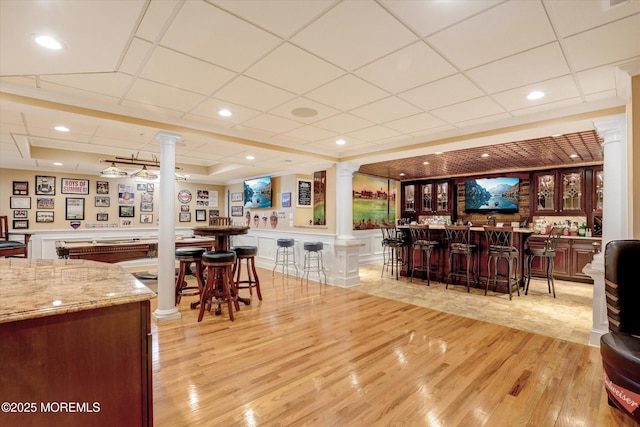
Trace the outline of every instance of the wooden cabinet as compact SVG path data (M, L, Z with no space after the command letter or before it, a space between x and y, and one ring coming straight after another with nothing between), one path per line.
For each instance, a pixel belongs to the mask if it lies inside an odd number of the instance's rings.
M581 272L584 266L592 261L597 248L592 243L599 243L601 239L569 238L561 238L558 244L554 261L554 278L559 279L592 283L592 278ZM541 257L534 257L532 264L532 276L541 277L546 277L546 260ZM545 236L531 236L528 240L527 244L531 247L541 248L544 247Z
M564 170L541 172L537 172L533 174L533 192L532 196L533 204L533 211L534 215L548 215L559 214L564 215L585 214L586 193L585 192L585 169L571 169L569 170Z
M450 215L452 212L452 186L450 180L408 182L402 184L402 216L408 218L416 217L418 215Z

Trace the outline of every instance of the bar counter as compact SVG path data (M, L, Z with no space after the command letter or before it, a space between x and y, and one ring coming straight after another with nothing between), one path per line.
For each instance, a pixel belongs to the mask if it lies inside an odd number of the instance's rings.
M444 225L430 225L431 239L439 242L431 256L431 262L432 266L431 279L436 279L444 282L449 272L448 263L448 248ZM475 227L470 227L471 235L471 243L477 246L473 259L476 266L479 279L479 283L471 283L472 287L484 288L487 280L488 249L483 227ZM524 249L526 240L533 234L533 230L524 228L513 228L513 246L517 248L519 253L517 264L519 281L521 288L524 284ZM410 276L414 256L420 256L418 251L413 251L410 233L410 226L397 226L405 235L405 240L409 245L410 250L403 253L403 263L406 268L401 271L402 275ZM506 275L507 263L502 260L499 264L499 271L501 275ZM505 284L498 284L497 292L508 292ZM460 280L455 284L463 284ZM422 277L417 275L413 277ZM492 290L492 286L488 287Z
M150 300L156 295L121 267L87 260L54 259L0 259L0 342L4 343L0 356L0 388L5 405L0 413L0 425L126 425L153 426Z

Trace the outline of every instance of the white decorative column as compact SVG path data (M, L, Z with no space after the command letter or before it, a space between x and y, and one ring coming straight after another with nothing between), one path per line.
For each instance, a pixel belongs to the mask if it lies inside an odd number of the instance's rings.
M593 122L599 135L604 141L602 145L604 158L603 171L604 176L603 209L603 228L601 252L594 256L592 263L587 265L583 271L594 279L593 309L593 323L590 335L589 345L599 346L600 337L608 331L604 277L604 252L607 243L612 240L629 238L629 213L628 186L629 178L627 164L627 135L626 118L624 114L594 120Z
M182 316L175 305L175 172L175 154L176 142L180 139L180 135L167 132L159 132L155 138L161 142L160 160L159 209L158 267L158 306L151 316L158 322L177 319Z
M335 243L336 266L335 277L335 283L340 286L347 287L358 285L360 282L359 271L359 256L360 248L363 244L355 240L353 233L353 211L352 202L353 192L352 185L353 173L359 169L359 165L354 163L345 162L336 164L336 227L337 235Z

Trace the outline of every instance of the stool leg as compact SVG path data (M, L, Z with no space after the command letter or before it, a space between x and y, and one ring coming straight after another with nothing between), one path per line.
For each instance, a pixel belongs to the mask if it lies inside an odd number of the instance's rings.
M214 274L213 268L207 268L207 280L203 292L201 293L200 308L198 318L198 322L202 321L206 307L206 306L211 304L210 299L213 292Z
M548 261L549 265L547 274L548 278L548 281L550 281L552 290L553 291L553 295L554 299L556 297L554 281L554 276L553 278L554 270L554 258L552 257L548 257Z
M180 261L180 264L178 276L176 279L175 286L176 290L175 299L175 303L176 305L180 303L181 299L180 291L186 284L184 283L185 271L185 262ZM187 264L190 265L190 263Z
M251 268L253 275L253 277L257 294L259 300L262 301L262 297L261 292L259 280L255 266L255 261L253 257L249 258L249 260L251 264Z

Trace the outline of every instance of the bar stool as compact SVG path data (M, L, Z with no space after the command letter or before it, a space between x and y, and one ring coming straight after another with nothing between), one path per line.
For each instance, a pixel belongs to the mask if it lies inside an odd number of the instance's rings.
M318 274L320 283L322 283L320 274L324 275L324 282L326 285L326 275L323 262L323 253L322 255L323 246L323 242L304 242L303 247L305 251L303 270L301 278L301 283L304 279L306 273L308 283L310 271Z
M410 227L413 245L413 249L419 251L421 255L420 265L416 265L417 257L413 257L410 281L411 282L416 271L426 272L427 280L427 285L430 286L431 254L434 249L438 244L438 242L431 240L430 230L428 225L418 225Z
M518 264L519 252L513 245L513 229L510 227L497 227L485 226L484 231L488 246L488 256L487 279L485 290L485 296L487 293L489 283L493 277L494 289L495 293L498 281L502 281L506 282L510 301L512 298L512 288L515 286L518 296L520 295L518 280ZM506 260L508 264L507 272L507 276L500 276L498 269L498 262L502 259ZM493 260L493 275L491 272L491 264Z
M293 266L296 271L296 276L298 275L298 271L295 258L295 240L292 238L281 238L276 240L277 245L275 265L272 271L272 277L274 274L276 269L279 265L282 266L282 274L285 275L285 266L287 270L287 275L289 275L289 266Z
M528 246L525 249L525 265L527 269L527 279L525 289L525 295L528 295L528 291L531 278L531 269L533 261L533 258L537 256L546 259L547 268L546 269L546 276L548 285L549 293L553 293L553 297L556 297L554 281L554 260L555 258L557 245L562 235L563 227L554 227L550 232L548 236L545 240L544 247L537 248Z
M202 255L207 249L199 247L184 247L175 249L175 257L179 264L179 270L176 278L175 285L176 289L175 294L175 305L179 304L182 296L200 296L204 287L204 279L201 262ZM197 281L197 286L189 286L184 276L194 274ZM191 302L191 308L196 308L199 302ZM191 266L192 262L195 266L192 274Z
M255 266L255 257L259 249L255 246L235 246L230 249L236 254L236 261L233 267L232 273L232 277L235 277L235 283L236 289L249 289L250 297L252 294L252 289L256 288L258 298L261 302L262 299L259 280ZM246 261L247 280L240 280L242 265L242 260Z
M206 283L201 296L200 310L198 318L199 323L204 315L205 309L210 310L212 304L217 304L216 315L221 314L221 304L227 303L230 321L234 321L233 308L240 310L237 293L233 281L231 270L236 261L236 256L235 252L206 252L202 254L202 265L206 267L207 273Z
M393 276L395 268L395 272L396 280L398 280L399 271L402 264L402 251L405 245L404 234L393 225L383 225L380 227L383 237L382 241L383 253L383 264L381 278L384 274L386 268L387 271L391 267L391 275Z
M471 243L470 230L470 226L450 226L446 225L445 230L448 242L449 258L449 271L447 277L447 281L445 289L448 289L448 285L453 282L453 278L464 276L466 279L467 292L470 292L470 287L471 273L474 280L477 286L478 281L477 276L477 264L472 260L473 256L476 252L477 246ZM466 261L466 268L461 270L460 266L456 268L456 258L460 258L461 255Z

